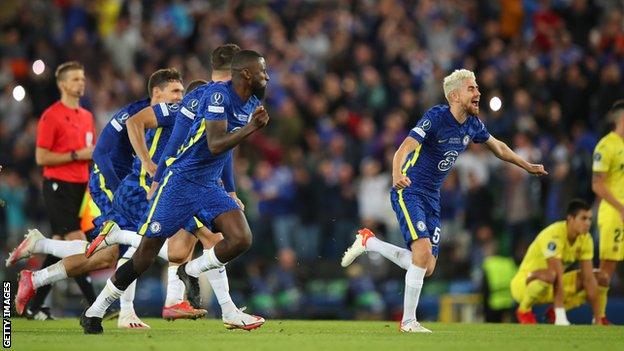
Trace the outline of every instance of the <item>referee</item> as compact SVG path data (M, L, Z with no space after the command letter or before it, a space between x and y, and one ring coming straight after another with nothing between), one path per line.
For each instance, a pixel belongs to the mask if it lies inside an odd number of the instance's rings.
M43 112L38 124L36 144L36 163L43 167L43 199L49 218L54 239L73 240L86 240L85 234L80 230L79 210L87 187L89 167L95 142L94 116L78 104L85 91L85 77L83 65L75 61L60 64L55 73L56 81L61 95L60 99ZM49 285L38 290L26 312L26 316L35 319L51 319L49 309L41 307L51 288ZM85 275L75 279L90 305L95 300L95 293L91 284ZM42 266L46 267L58 261L56 257L48 255Z

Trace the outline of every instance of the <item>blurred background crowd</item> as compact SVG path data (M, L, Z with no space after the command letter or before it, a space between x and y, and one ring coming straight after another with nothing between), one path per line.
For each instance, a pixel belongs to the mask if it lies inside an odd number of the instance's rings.
M229 42L265 54L270 78L266 102L272 123L236 150L237 186L255 237L252 250L228 266L235 301L271 317L323 318L394 318L401 310L404 273L380 256L370 255L346 271L337 262L358 228L366 225L385 239L404 245L389 201L390 167L393 153L425 110L444 101L441 80L454 69L462 67L475 70L482 94L480 115L490 132L532 162L543 162L551 174L539 180L499 161L480 145L472 145L458 160L442 191L442 250L435 275L426 282L419 315L436 319L440 295L481 292L483 284L483 261L492 254L519 260L541 227L562 218L566 201L577 196L593 202L591 187L591 154L596 143L609 129L605 113L616 99L624 98L624 19L622 2L613 0L408 0L319 1L81 0L19 0L3 3L0 24L0 164L5 167L0 176L0 250L5 257L28 227L48 228L41 198L41 173L34 161L35 126L42 111L59 97L52 74L57 65L70 59L84 63L88 80L82 105L93 112L100 130L119 107L146 96L147 77L158 68L177 67L186 81L209 77L209 54L216 46ZM162 297L161 266L138 284L136 310L160 312ZM71 306L71 286L59 285L55 307ZM624 296L623 283L615 277L611 295ZM6 278L15 277L16 270L2 271ZM489 105L499 97L502 106Z

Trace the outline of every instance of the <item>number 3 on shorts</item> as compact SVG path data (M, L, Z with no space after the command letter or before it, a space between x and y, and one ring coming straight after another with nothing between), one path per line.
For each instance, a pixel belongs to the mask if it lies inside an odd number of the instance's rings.
M434 231L434 233L432 237L431 236L431 241L433 245L438 245L439 243L441 231L442 230L438 227L436 227Z

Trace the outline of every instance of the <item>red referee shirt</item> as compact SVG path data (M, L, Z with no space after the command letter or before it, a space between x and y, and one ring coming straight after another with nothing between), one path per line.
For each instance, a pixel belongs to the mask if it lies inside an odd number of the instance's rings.
M58 101L45 110L40 119L38 125L36 146L47 149L52 152L65 153L78 150L95 144L95 133L93 116L90 112L83 108L72 109ZM72 162L55 166L44 166L43 175L46 178L52 178L67 182L78 183L87 183L89 176L89 172L88 168L90 161L74 161Z

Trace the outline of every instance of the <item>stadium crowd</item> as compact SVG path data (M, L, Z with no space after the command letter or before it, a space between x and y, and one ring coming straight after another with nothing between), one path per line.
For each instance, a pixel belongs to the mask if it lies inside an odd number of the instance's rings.
M4 167L0 176L0 243L3 256L19 241L26 228L39 227L45 233L47 223L41 197L41 173L35 165L34 152L37 120L44 108L58 98L53 73L58 64L70 59L84 63L88 80L82 105L93 113L100 129L120 106L146 96L146 79L156 68L177 67L186 81L209 77L209 52L220 44L231 42L266 55L270 77L266 105L272 118L268 127L236 152L236 182L255 236L251 252L232 264L232 287L258 311L263 310L270 316L333 316L346 304L357 317L387 317L401 304L402 273L374 255L344 273L337 263L358 227L369 226L391 242L402 242L389 200L390 168L393 153L427 107L444 102L441 81L452 70L461 66L475 71L482 94L480 115L490 132L528 160L545 164L551 175L538 179L499 161L481 146L472 144L442 188L442 234L440 261L428 293L479 291L483 258L498 252L519 260L540 228L563 217L566 201L577 196L591 201L591 154L598 140L609 128L605 115L614 101L624 97L624 16L621 2L605 0L541 0L463 1L459 0L311 1L140 1L23 0L4 3L0 23L0 164ZM45 63L45 71L36 75L30 67L37 58ZM23 85L27 95L19 102L14 97L14 87ZM611 294L623 295L623 282L615 280ZM503 106L495 111L488 106L492 98L499 97ZM361 275L363 269L374 272L371 276Z

